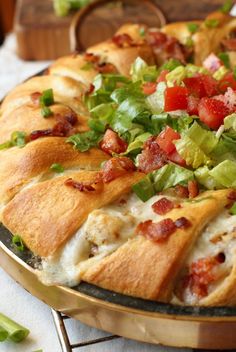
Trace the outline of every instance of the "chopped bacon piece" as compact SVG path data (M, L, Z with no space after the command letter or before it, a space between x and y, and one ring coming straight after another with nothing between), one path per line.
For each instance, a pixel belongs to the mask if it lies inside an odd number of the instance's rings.
M187 187L181 185L177 185L175 188L176 195L181 198L188 198L189 196L189 191Z
M156 139L157 138L156 136L152 136L147 139L147 140L144 144L142 153L138 156L139 170L143 172L148 173L150 172L158 169L165 165L167 161L167 156L166 154L159 146Z
M100 143L100 148L105 152L111 155L114 153L118 154L122 153L126 151L128 145L123 139L119 137L117 133L110 129L107 129L101 142Z
M109 73L113 73L117 72L117 70L115 66L113 64L109 63L101 63L96 65L96 70L97 68L98 72L104 74Z
M42 95L43 94L39 92L35 92L30 95L31 101L32 101L34 105L39 106L40 104L40 98Z
M210 283L214 282L217 278L214 273L214 269L225 261L225 257L224 253L219 253L218 255L201 258L191 264L190 269L190 274L185 277L184 281L185 287L189 287L191 292L197 296L200 299L208 295L208 287Z
M152 222L152 220L148 220L139 224L136 229L136 233L139 235L142 235L155 242L161 242L167 239L170 235L174 233L176 229L176 226L173 220L169 218L165 219L164 219L157 223Z
M143 91L144 94L149 95L153 94L156 90L157 84L156 82L148 82L144 83L142 87Z
M188 182L188 186L189 198L195 198L199 193L199 189L198 184L196 180L192 180Z
M191 226L191 222L186 218L185 217L182 217L178 218L175 222L176 227L179 228L187 228Z
M84 58L87 62L96 63L98 63L100 61L100 57L96 55L95 55L92 53L85 53Z
M88 90L87 89L86 94L88 94L88 95L93 93L95 88L96 87L92 84L90 84Z
M230 191L230 192L227 197L230 201L236 201L236 191L234 190Z
M167 35L159 31L151 31L151 29L148 33L148 37L147 39L149 44L153 46L162 46L166 44L167 40Z
M113 36L112 40L114 44L115 44L119 47L121 48L125 47L129 47L133 45L134 45L133 39L128 34L124 33L122 34L120 34Z
M236 38L228 38L230 39L226 39L222 40L222 44L226 50L231 51L236 51Z
M173 202L168 199L164 197L154 203L152 206L153 211L158 214L160 215L164 215L168 213L170 211L175 207Z
M222 63L220 59L213 53L212 53L204 60L203 65L204 67L211 72L214 72L218 70L222 65Z
M78 182L74 180L71 178L70 178L65 181L65 185L79 190L81 192L88 192L95 191L95 189L91 184L87 184L80 182Z
M128 172L135 171L135 166L131 159L130 159L126 157L115 157L117 158L112 158L105 163L102 169L99 173L98 175L98 179L100 179L105 183L111 182L113 180L127 173Z
M76 124L77 120L77 115L73 112L64 115L56 114L55 118L58 122L52 128L44 130L38 130L31 132L30 137L30 141L35 140L42 137L51 136L63 137L68 136L74 133L75 131L73 127Z

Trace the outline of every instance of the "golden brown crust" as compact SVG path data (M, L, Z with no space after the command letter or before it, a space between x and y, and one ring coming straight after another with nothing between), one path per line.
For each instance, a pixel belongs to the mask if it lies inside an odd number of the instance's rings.
M53 76L47 75L43 76L34 77L23 83L19 85L10 92L3 101L1 108L1 114L5 113L8 114L15 109L23 105L28 104L32 104L32 101L30 95L35 92L41 92L50 88L53 88L54 99L56 103L62 103L69 106L78 113L84 114L87 111L81 103L81 96L87 89L85 85L76 81L71 78L67 77Z
M186 229L179 229L165 241L161 243L155 243L139 236L129 241L112 254L104 259L98 264L93 266L84 273L82 277L83 280L101 287L134 296L161 301L169 301L171 296L176 278L184 263L185 258L201 232L205 225L221 211L228 202L227 196L230 190L224 190L220 191L206 192L192 202L185 202L182 207L173 210L165 216L174 220L181 217L185 217L191 222L192 226Z
M35 253L44 257L51 255L56 252L58 248L74 234L86 219L89 213L93 210L103 206L115 200L120 196L129 192L133 184L140 180L144 175L140 173L129 173L106 184L99 191L91 192L81 192L71 187L65 186L65 181L70 177L79 182L94 182L98 172L80 171L82 172L75 173L40 183L19 193L13 200L9 202L3 212L3 223L12 233L21 235L27 246Z
M53 128L58 122L58 114L60 117L69 116L74 113L72 109L67 106L59 104L55 104L49 107L54 115L44 118L42 115L41 108L34 106L32 102L30 104L21 106L9 113L5 113L1 116L0 121L0 143L4 143L11 138L11 134L15 131L24 131L28 135L32 132L38 130L43 130ZM83 132L88 130L87 122L88 118L86 116L79 114L81 115L77 115L77 123L73 127L73 133Z
M41 180L52 177L53 171L50 172L50 166L54 163L60 163L66 170L76 167L76 169L97 170L100 168L101 163L109 158L109 156L98 149L93 148L86 152L80 152L73 148L72 144L66 143L66 138L56 137L45 137L29 143L23 148L16 147L5 151L1 151L0 156L0 186L1 184L0 192L1 204L4 204L14 197L16 193L31 181L35 177L39 176Z
M85 67L88 63L85 59L83 55L71 55L59 58L52 64L49 70L49 73L53 75L65 76L81 82L85 84L86 85L88 85L93 82L93 81L95 77L98 73L98 71L94 69L92 65L87 68Z

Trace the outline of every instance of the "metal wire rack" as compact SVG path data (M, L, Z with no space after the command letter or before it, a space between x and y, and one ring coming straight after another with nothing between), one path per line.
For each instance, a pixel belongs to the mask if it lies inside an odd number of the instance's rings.
M64 322L68 319L72 319L71 318L67 316L62 314L59 312L52 309L51 309L54 322L58 336L60 344L61 344L62 352L72 352L76 349L82 348L82 347L96 344L109 341L111 340L120 338L119 336L115 335L111 335L104 337L85 341L76 343L75 344L71 344L67 330L66 326Z

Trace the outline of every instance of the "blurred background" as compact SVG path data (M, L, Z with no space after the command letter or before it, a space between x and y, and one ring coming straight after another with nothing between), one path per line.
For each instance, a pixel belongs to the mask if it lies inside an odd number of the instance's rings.
M8 32L14 32L16 37L17 51L19 57L25 60L50 60L69 53L71 48L69 31L73 16L79 11L78 8L82 8L89 3L94 2L90 0L0 0L0 43L2 44ZM121 1L115 1L115 8L110 5L103 5L90 9L89 14L80 19L80 32L82 39L83 46L90 45L104 37L109 37L114 30L114 26L121 18L130 20L130 16L139 21L151 22L151 25L160 25L158 19L150 9L143 10L146 0L130 1L134 4L132 15L130 10L124 14ZM168 22L199 19L203 18L210 12L215 10L224 3L224 0L202 0L198 1L194 0L153 0L153 3L157 5L163 13Z

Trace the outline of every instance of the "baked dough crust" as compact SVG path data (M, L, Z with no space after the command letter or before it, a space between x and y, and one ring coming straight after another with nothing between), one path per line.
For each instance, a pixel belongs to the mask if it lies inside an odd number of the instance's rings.
M101 188L94 192L80 192L79 190L66 186L65 182L69 177L79 182L94 183L98 172L86 171L82 171L77 173L73 173L60 177L40 183L19 193L8 204L3 211L2 220L3 224L14 234L20 234L25 243L34 253L44 257L54 254L78 229L83 223L91 211L114 201L131 190L131 186L139 181L145 175L137 172L128 172L124 175L106 184L101 184Z
M83 280L101 287L125 294L138 297L166 302L170 300L175 282L180 270L183 266L187 255L197 239L201 232L208 222L218 215L229 201L227 197L229 190L222 190L205 192L191 202L184 202L181 208L174 209L164 217L175 220L181 217L186 217L193 225L186 229L179 229L165 241L161 243L157 243L148 240L140 236L130 240L122 246L115 252L90 268L81 276Z

